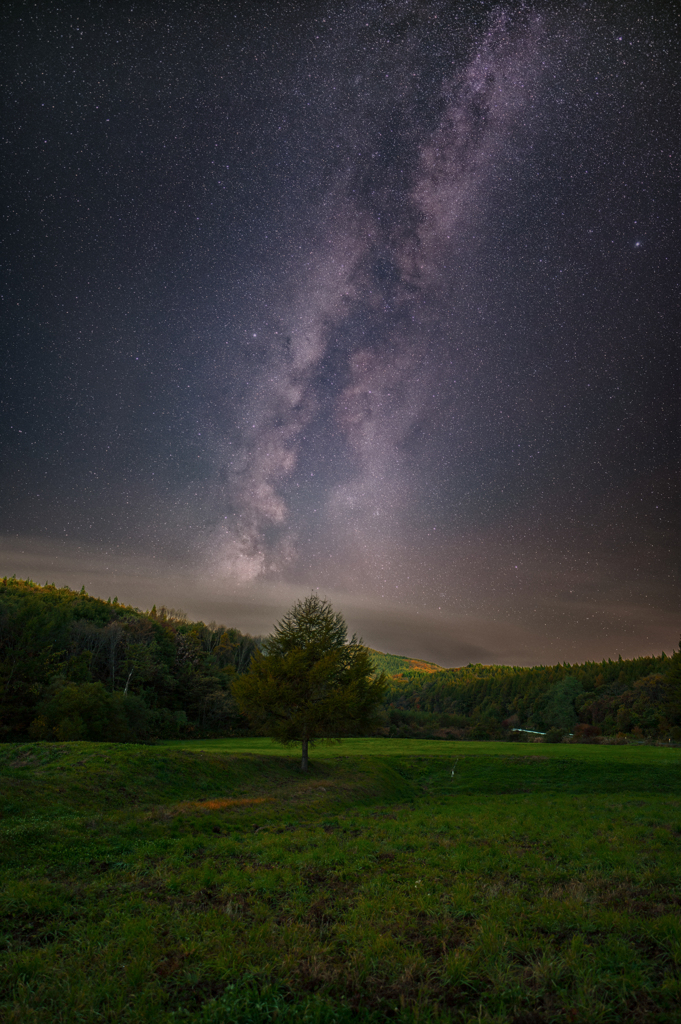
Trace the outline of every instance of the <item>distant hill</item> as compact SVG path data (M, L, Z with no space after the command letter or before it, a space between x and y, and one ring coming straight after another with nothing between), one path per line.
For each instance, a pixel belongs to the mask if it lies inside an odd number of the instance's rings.
M414 673L430 673L440 671L446 671L442 667L434 663L397 655L387 654L369 648L374 663L378 672L384 672L389 676L408 678Z

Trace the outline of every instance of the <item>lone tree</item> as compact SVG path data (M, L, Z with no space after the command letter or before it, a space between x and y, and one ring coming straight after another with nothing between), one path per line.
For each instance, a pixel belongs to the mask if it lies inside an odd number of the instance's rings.
M329 602L312 595L295 603L266 640L264 651L254 655L248 672L232 681L232 691L241 711L259 731L286 745L300 741L302 745L301 771L308 770L308 746L320 739L332 739L355 732L366 732L375 722L375 715L385 690L384 675L376 676L369 652L355 636L348 640L346 624L341 614L334 612Z

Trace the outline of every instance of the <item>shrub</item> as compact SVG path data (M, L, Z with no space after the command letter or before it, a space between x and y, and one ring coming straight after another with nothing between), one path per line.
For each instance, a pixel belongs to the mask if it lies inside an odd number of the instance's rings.
M600 742L601 731L599 726L584 723L580 723L574 728L573 742L590 743L596 743Z
M128 742L148 738L151 713L140 697L119 692L109 693L100 682L87 682L80 685L63 679L58 679L53 682L50 695L38 705L38 714L29 727L29 734L35 739L67 741L83 739Z

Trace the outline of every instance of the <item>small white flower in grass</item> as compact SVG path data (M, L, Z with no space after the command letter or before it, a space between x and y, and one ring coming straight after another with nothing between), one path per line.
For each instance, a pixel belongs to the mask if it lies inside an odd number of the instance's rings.
M422 880L420 879L415 882L415 888L421 885L422 884Z

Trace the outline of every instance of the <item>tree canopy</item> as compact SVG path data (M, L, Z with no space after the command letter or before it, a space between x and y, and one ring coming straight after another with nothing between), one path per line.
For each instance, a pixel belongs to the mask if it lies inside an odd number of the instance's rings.
M255 653L247 673L232 682L232 691L239 707L256 729L282 743L302 742L302 771L308 769L308 747L320 739L329 740L350 734L369 731L375 724L375 716L385 691L384 674L376 674L370 652L354 634L348 641L347 626L341 614L334 612L329 602L313 594L294 604L264 643L264 650Z
M229 691L232 677L245 670L259 640L213 623L191 622L182 611L161 607L146 613L112 599L102 600L69 588L4 577L0 579L0 741L26 738L52 740L82 739L120 742L186 735L239 735L248 727Z

